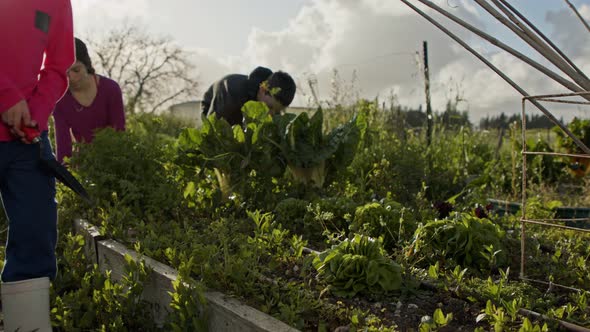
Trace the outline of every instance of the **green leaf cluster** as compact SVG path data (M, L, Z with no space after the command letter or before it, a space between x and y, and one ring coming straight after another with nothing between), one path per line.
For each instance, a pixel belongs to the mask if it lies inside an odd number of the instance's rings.
M281 139L281 149L287 163L296 180L306 184L313 184L318 187L322 187L326 177L326 169L341 169L347 167L353 160L360 140L366 128L366 117L362 113L354 117L346 123L339 126L327 134L324 134L323 112L320 107L311 117L305 112L298 114L286 114L277 119L278 128Z
M96 132L93 142L89 144L82 143L77 146L78 151L70 160L71 168L81 180L95 202L104 203L114 205L117 200L128 208L133 215L143 217L147 215L160 216L164 215L168 217L183 199L174 178L175 166L171 163L174 154L171 142L158 135L141 131L129 130L124 132L116 131L111 128L106 128Z
M567 126L568 129L588 147L590 144L590 119L582 119L575 117ZM562 130L558 127L554 127L553 130L556 134L558 138L557 141L559 146L563 148L570 153L584 153L571 138Z
M411 254L426 258L428 262L433 264L437 261L452 261L457 265L468 267L478 270L488 271L492 263L497 267L505 266L508 262L508 254L502 241L506 232L500 226L493 224L489 219L480 219L468 213L459 213L452 219L434 220L418 226L411 245ZM493 262L486 251L486 248L494 248Z
M243 106L244 124L231 126L225 119L219 118L214 114L202 118L202 126L198 128L185 128L181 133L178 139L179 161L181 165L214 169L222 186L227 182L227 189L233 189L254 171L269 177L282 176L285 168L280 155L276 141L276 127L266 105L260 102L250 101Z
M54 299L51 313L52 321L65 331L86 331L91 330L114 331L157 331L153 316L147 303L140 298L149 272L143 262L137 263L132 260L130 256L126 256L125 271L120 281L116 282L108 270L104 275L96 265L82 277L77 289L57 295Z
M402 267L384 255L381 238L377 239L357 234L352 239L347 239L318 255L313 261L313 266L318 272L318 278L324 281L330 285L330 291L336 295L346 297L351 297L361 292L384 292L397 290L401 288L402 280Z
M413 219L412 212L404 207L399 203L394 201L384 202L385 203L375 202L367 203L356 208L352 222L348 228L352 231L374 237L382 236L385 248L388 249L394 248L399 243L410 238L416 228L416 224Z

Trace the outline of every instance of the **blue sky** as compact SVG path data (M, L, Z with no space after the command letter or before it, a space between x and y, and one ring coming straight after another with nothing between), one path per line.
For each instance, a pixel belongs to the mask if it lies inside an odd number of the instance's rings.
M139 23L152 34L169 36L194 54L193 62L198 69L202 91L218 77L231 72L248 72L258 64L289 71L301 87L294 102L300 105L309 104L310 94L306 89L308 80L315 80L322 99L333 99L331 84L335 78L345 86L350 97L383 98L392 94L400 104L416 107L424 101L423 84L415 51L421 50L422 40L429 41L434 108L442 108L448 99L459 93L466 101L465 108L474 119L501 111L512 113L520 110L520 96L477 60L400 2L395 0L167 0L72 0L77 34L81 36L96 36L125 21ZM511 3L570 54L574 55L579 66L590 73L590 36L563 0L512 0ZM462 30L461 35L533 94L563 92L561 88L518 61ZM438 4L487 31L503 41L538 59L538 55L523 44L513 34L493 20L470 0L435 0ZM590 20L590 0L571 0L586 18ZM454 27L448 20L442 20L446 26ZM338 76L334 77L334 69L338 69Z

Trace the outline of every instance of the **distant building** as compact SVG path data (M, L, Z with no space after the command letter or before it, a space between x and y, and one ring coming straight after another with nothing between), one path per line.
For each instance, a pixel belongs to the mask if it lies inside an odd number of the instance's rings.
M170 106L168 110L169 114L182 119L188 120L196 126L201 126L201 103L200 99L195 101L190 101L177 104Z

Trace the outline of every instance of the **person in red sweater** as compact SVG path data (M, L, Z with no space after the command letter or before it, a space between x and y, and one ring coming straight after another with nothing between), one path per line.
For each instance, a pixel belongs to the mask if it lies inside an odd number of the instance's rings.
M86 46L82 40L75 38L76 62L68 71L69 87L65 95L57 104L53 114L55 122L55 135L57 159L62 162L64 157L70 157L72 153L72 140L79 142L91 143L96 130L107 127L111 127L121 131L125 130L125 115L123 99L121 89L117 82L104 76L96 74Z
M55 199L55 179L39 166L40 153L38 144L29 144L22 130L22 126L37 127L41 131L44 149L41 153L46 159L53 156L47 133L48 119L57 102L67 89L66 71L74 61L74 44L71 0L1 0L0 5L0 115L0 193L8 221L8 237L6 243L5 263L1 276L1 294L4 319L4 331L51 331L49 308L49 284L56 274L57 210Z

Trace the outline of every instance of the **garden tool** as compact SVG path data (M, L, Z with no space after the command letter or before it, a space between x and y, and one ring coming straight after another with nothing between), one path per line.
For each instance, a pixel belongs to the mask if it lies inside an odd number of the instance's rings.
M92 201L86 190L80 183L67 169L67 168L60 163L55 158L45 159L42 153L43 149L43 142L40 136L40 131L35 127L22 126L21 129L25 134L26 140L32 144L36 144L39 148L40 162L41 166L50 172L54 177L72 190L92 206Z

